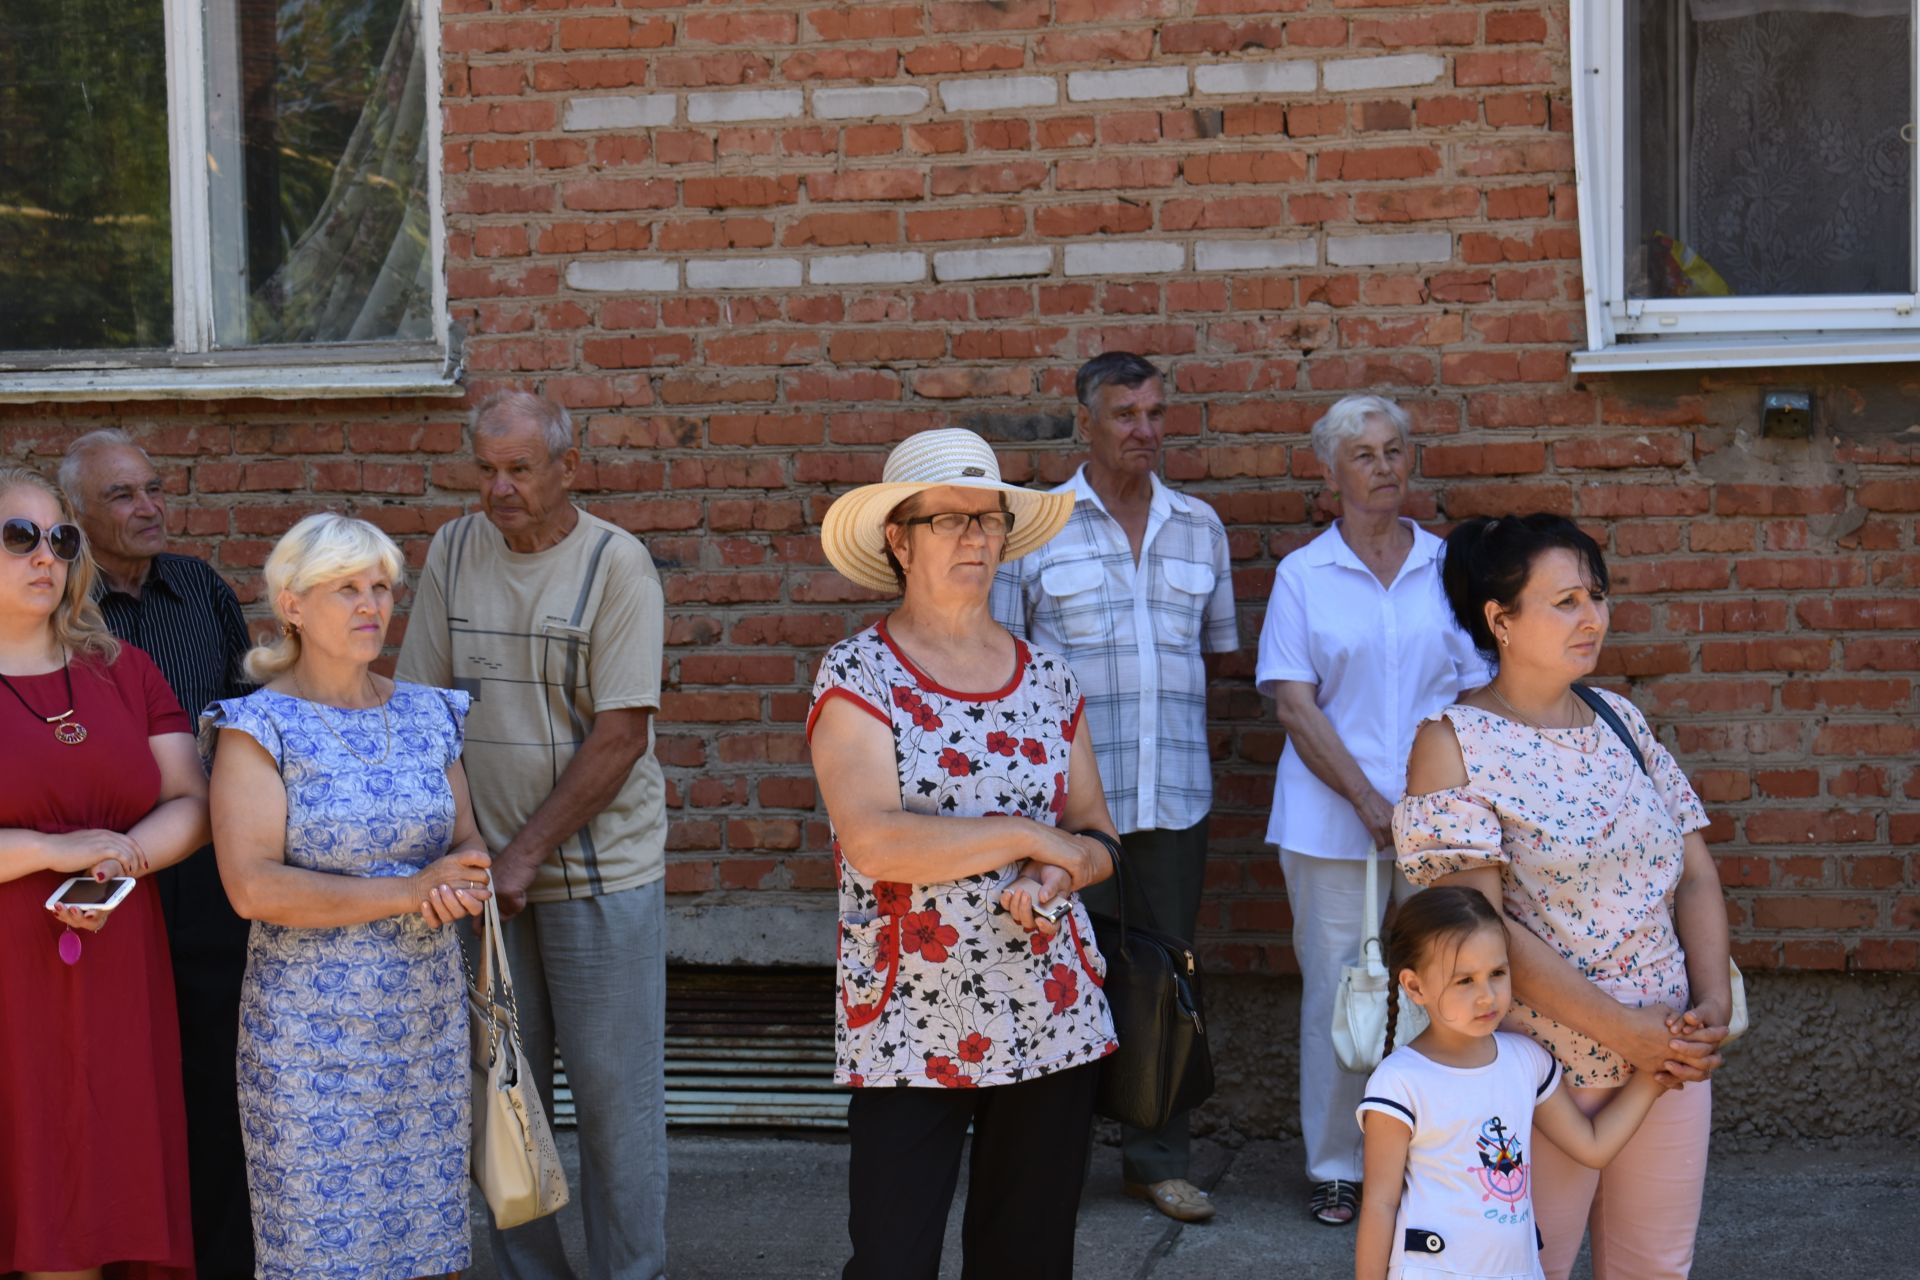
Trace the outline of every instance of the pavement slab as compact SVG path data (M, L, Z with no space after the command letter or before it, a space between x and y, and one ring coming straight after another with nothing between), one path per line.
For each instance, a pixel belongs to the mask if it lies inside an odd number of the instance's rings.
M1920 1147L1892 1140L1878 1143L1714 1152L1693 1280L1920 1280ZM1210 1224L1182 1227L1122 1192L1117 1148L1097 1146L1078 1227L1077 1274L1085 1280L1341 1280L1352 1276L1352 1231L1319 1226L1306 1216L1301 1150L1296 1143L1257 1140L1234 1148L1203 1140L1194 1142L1193 1179L1214 1193L1220 1211ZM846 1151L843 1137L675 1133L670 1139L669 1258L674 1280L833 1280L846 1257ZM950 1219L941 1280L957 1280L964 1179ZM562 1229L580 1274L586 1274L578 1209L563 1212ZM483 1239L477 1242L470 1280L497 1280ZM577 1144L571 1131L560 1132L561 1155L577 1180ZM1592 1280L1584 1256L1572 1280Z

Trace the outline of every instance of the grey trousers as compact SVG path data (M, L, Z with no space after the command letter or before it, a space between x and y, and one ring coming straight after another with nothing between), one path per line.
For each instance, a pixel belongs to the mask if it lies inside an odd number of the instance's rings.
M668 1178L664 1094L665 954L664 881L634 889L564 902L532 904L505 924L505 938L517 999L523 1044L543 1101L552 1115L554 1046L557 1040L577 1110L582 1172L565 1213L582 1212L588 1253L586 1280L660 1280L666 1265L665 1216ZM570 1280L572 1273L555 1214L502 1233L488 1224L492 1252L501 1280Z
M1187 829L1149 829L1122 834L1128 897L1128 923L1145 923L1190 943L1194 938L1205 875L1208 821L1204 819ZM1149 1184L1189 1175L1189 1145L1188 1113L1178 1111L1157 1132L1123 1126L1122 1145L1123 1178L1130 1183ZM1090 909L1117 916L1118 900L1115 883L1112 879L1090 887L1080 895ZM1139 915L1143 904L1151 907L1151 919Z

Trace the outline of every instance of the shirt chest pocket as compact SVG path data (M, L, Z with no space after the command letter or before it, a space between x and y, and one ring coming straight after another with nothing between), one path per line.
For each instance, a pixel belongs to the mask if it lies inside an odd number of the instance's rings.
M1102 566L1092 560L1051 564L1042 569L1040 581L1043 592L1051 601L1057 616L1060 633L1071 644L1093 644L1109 638L1112 628L1103 587L1105 576Z
M569 700L588 679L588 662L591 632L586 628L550 618L541 621L535 642L537 669L542 671L548 684L563 691Z
M1157 624L1174 642L1183 645L1190 644L1199 633L1206 609L1217 582L1217 576L1212 566L1203 562L1169 559L1161 562L1161 569L1169 590L1164 593L1165 607L1156 611L1160 614Z

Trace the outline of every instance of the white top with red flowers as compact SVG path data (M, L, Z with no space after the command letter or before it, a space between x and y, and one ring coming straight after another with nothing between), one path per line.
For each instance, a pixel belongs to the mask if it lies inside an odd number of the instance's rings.
M1077 897L1053 938L1021 930L997 902L1019 862L962 879L924 884L872 880L846 863L833 843L840 916L835 1080L845 1085L979 1087L1012 1083L1097 1060L1115 1049L1112 1018L1101 988L1106 973L1086 914ZM1065 803L1073 737L1081 722L1082 698L1064 660L1016 641L1016 666L1005 688L973 695L945 689L915 667L890 638L883 622L831 648L816 679L809 725L829 699L843 698L889 726L894 740L903 810L932 816L971 817L1014 815L1055 826Z

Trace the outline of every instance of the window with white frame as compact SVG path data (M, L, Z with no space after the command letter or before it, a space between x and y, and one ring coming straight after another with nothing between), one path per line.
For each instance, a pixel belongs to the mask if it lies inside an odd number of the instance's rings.
M1574 363L1583 370L1920 360L1920 252L1913 156L1916 89L1915 0L1574 0L1575 131L1589 341Z
M432 0L13 0L0 8L0 398L380 392L447 390L455 382L444 284L438 153L437 21Z

